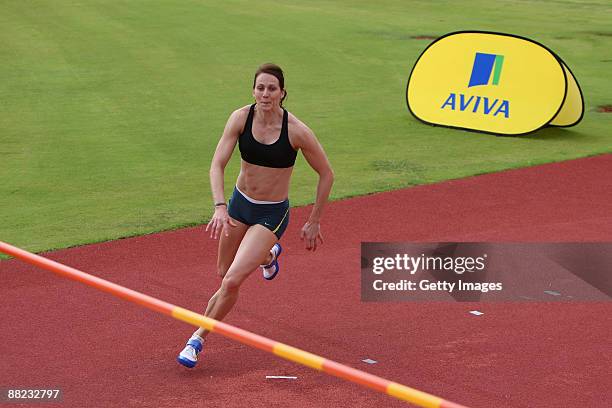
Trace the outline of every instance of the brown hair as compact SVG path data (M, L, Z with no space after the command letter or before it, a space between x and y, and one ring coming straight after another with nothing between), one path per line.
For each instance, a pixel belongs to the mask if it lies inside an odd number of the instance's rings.
M284 91L284 95L282 98L280 103L281 107L283 102L287 96L287 92L284 88L284 75L282 69L278 65L270 63L265 63L258 68L255 74L253 84L253 88L255 88L257 78L260 74L264 73L272 75L278 79L280 88Z

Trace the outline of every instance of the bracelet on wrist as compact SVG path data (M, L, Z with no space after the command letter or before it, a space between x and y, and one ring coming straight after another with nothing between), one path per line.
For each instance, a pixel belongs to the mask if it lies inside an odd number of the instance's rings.
M224 206L227 207L227 204L224 202L218 202L213 205L216 207Z

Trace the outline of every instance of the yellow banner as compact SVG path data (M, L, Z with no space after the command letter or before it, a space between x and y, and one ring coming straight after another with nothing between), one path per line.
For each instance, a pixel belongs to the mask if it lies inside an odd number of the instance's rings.
M582 119L584 111L584 102L580 88L574 76L567 66L562 61L563 68L565 72L567 80L567 91L564 103L561 109L553 120L549 124L554 126L567 127L575 125Z
M421 121L431 124L508 135L518 135L532 132L547 125L570 126L579 122L583 112L583 101L580 89L569 68L549 49L531 40L506 34L479 32L459 32L449 34L434 41L420 56L412 70L407 88L407 101L410 112Z

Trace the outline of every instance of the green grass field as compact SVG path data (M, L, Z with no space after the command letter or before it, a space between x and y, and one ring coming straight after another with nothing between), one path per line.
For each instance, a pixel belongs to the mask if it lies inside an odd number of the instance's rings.
M472 1L468 2L344 1L137 1L23 1L3 1L0 5L0 239L35 252L204 223L212 212L208 175L210 159L227 118L233 109L251 103L252 74L261 62L276 62L285 69L288 94L287 108L311 126L323 144L336 172L334 199L612 151L612 114L597 113L596 106L612 103L612 82L608 79L612 64L612 4L608 1ZM423 35L436 37L452 31L471 29L507 32L532 38L555 50L573 70L583 90L586 104L585 118L577 127L566 129L549 128L525 137L507 138L427 126L410 116L405 105L405 84L415 60L430 41L412 38ZM293 206L309 203L314 199L315 175L300 157L290 191ZM239 154L235 155L226 174L227 193L236 179Z

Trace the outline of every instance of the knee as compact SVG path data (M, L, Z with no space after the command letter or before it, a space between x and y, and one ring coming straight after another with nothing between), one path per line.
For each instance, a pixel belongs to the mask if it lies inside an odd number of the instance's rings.
M241 285L242 282L243 281L234 276L225 276L222 282L222 283L221 287L224 292L232 294L237 293Z

